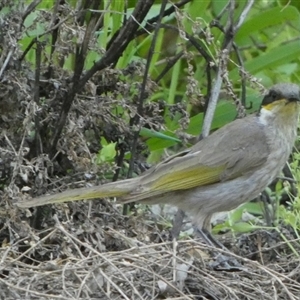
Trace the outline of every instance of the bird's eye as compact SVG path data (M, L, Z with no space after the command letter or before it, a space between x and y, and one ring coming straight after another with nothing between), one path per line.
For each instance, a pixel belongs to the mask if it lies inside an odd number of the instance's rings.
M272 100L273 101L277 100L278 98L278 96L276 92L274 91L270 91L269 96Z

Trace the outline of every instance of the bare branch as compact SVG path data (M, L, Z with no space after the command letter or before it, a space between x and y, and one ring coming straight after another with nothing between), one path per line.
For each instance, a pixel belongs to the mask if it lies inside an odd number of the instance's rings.
M102 58L94 64L92 68L81 78L79 85L82 86L98 71L103 69L107 67L117 60L122 54L124 50L135 35L136 30L138 29L139 25L144 19L151 7L155 0L140 0L136 5L131 17L125 25L115 35L112 40L108 45L108 49Z

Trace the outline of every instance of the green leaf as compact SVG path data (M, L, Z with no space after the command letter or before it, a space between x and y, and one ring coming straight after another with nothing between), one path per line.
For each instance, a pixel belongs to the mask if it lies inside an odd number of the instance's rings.
M87 56L85 60L85 69L87 70L89 69L94 65L95 61L99 60L100 59L100 55L97 52L93 51L89 51L87 54Z
M188 14L192 20L196 20L205 23L205 25L207 25L206 23L211 21L211 12L208 8L209 4L210 6L210 1L192 1L187 4L187 8L186 9ZM183 21L187 32L192 33L192 28L194 24L187 18L184 18Z
M262 11L254 16L243 24L237 33L235 38L235 42L240 46L248 43L252 44L251 36L254 37L258 33L259 33L264 29L268 27L280 24L284 24L285 22L298 21L299 23L300 17L299 11L294 6L288 6L284 8L280 7L276 7L265 11Z
M97 156L97 163L100 163L110 161L114 159L116 155L116 149L115 151L116 143L107 143L107 142L103 137L101 140L102 149L99 152Z
M140 132L140 136L147 137L152 137L165 140L170 141L177 143L180 143L181 141L181 140L173 136L171 136L172 134L171 132L169 136L168 133L164 133L163 133L146 128L142 128Z
M235 223L232 227L233 230L240 233L244 233L252 231L257 229L261 229L262 228L261 226L257 226L246 222L237 222L239 223Z
M154 151L162 149L168 148L175 145L176 143L176 142L168 140L164 140L156 138L150 138L146 143L150 151Z
M213 130L214 129L219 128L230 122L235 118L236 114L236 110L234 104L230 102L226 101L223 100L218 103L215 113L211 129ZM189 126L187 130L187 133L194 135L198 135L200 134L203 121L204 114L203 113L199 113L199 114L191 118L190 117L190 122Z
M283 63L287 63L299 58L300 48L300 41L296 40L287 44L283 44L267 52L260 55L245 63L245 68L250 74L254 75L260 71L266 69L270 68L271 69ZM239 79L238 69L234 69L229 74L232 81Z
M111 35L114 35L117 30L122 27L123 17L123 13L125 9L125 2L123 1L113 1L111 2L111 6L112 14L111 12L112 24L112 30Z
M230 212L229 213L229 221L230 225L231 225L241 220L242 219L243 211L239 206L238 208Z
M38 19L38 12L36 11L34 11L28 15L24 21L25 31L26 34L24 36L34 37L38 37L40 35L44 34L44 33L46 30L46 23L37 22L36 20Z
M238 207L242 209L242 211L246 211L251 214L256 215L263 215L263 206L261 202L248 202Z

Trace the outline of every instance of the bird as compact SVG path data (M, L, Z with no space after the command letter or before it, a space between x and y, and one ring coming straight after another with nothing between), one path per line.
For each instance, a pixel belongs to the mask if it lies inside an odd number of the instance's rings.
M211 233L211 218L214 213L231 210L246 202L256 198L280 173L287 161L292 151L297 135L297 128L300 106L300 87L292 83L278 83L271 87L264 96L260 107L258 111L243 118L237 119L217 130L191 147L164 160L137 177L108 183L94 187L71 189L57 194L47 195L16 203L21 208L29 208L48 204L87 199L114 197L121 203L141 202L147 204L170 204L176 206L193 217L194 224L202 232Z

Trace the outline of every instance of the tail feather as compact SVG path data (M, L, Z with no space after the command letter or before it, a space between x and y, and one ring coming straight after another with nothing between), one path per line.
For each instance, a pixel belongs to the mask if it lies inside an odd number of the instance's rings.
M140 180L138 176L137 178L128 179L110 183L98 186L86 188L80 188L71 190L67 190L61 193L57 194L43 196L27 201L19 202L17 205L22 208L26 208L45 205L47 204L60 203L80 200L87 199L101 198L108 197L123 197L128 195L137 188Z

